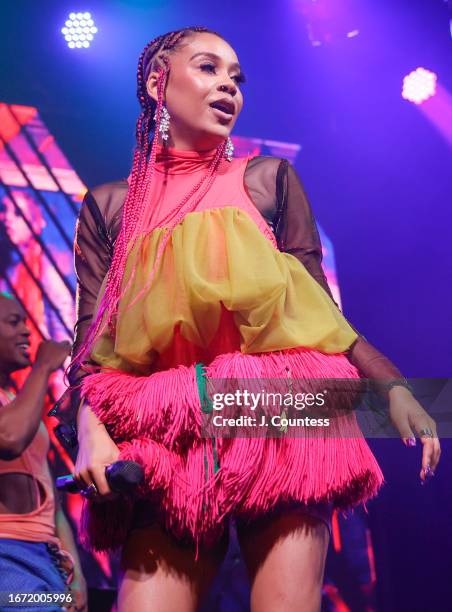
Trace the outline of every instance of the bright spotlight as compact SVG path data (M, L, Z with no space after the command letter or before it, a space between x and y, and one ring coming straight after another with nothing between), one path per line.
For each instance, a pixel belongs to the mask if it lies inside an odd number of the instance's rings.
M69 48L76 49L89 48L90 44L98 30L90 12L71 12L65 22L65 25L60 29L66 41Z
M436 94L436 88L437 76L435 73L418 66L416 70L404 77L403 82L402 97L416 104L420 104Z

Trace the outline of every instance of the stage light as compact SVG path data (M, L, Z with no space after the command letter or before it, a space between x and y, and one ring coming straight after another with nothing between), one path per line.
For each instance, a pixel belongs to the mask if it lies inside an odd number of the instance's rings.
M405 76L403 80L402 97L416 104L420 104L436 94L436 89L437 75L434 73L419 66L416 70Z
M67 43L69 48L74 49L88 48L98 30L94 23L91 13L87 12L71 12L63 27L60 29Z

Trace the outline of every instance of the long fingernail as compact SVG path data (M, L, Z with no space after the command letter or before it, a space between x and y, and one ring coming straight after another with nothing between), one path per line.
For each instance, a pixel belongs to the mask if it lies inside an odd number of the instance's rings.
M411 437L407 439L407 445L411 447L415 447L416 445L416 439L413 437Z
M424 485L430 481L435 474L434 473L434 472L428 464L423 470L423 474L424 478L421 478L421 485Z

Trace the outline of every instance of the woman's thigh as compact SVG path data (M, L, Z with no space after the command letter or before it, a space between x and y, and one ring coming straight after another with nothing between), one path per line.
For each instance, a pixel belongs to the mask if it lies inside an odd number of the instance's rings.
M195 558L195 550L182 545L172 536L163 530L159 525L154 525L135 529L130 533L123 550L121 562L121 575L118 599L118 612L128 612L132 610L151 610L155 612L196 612L227 552L228 542L228 529L216 547L208 550L200 548L197 561Z
M330 537L329 529L323 520L296 510L286 510L270 518L256 521L248 525L241 523L237 523L237 532L244 560L249 574L251 585L251 612L319 612L321 605L321 596L326 556Z

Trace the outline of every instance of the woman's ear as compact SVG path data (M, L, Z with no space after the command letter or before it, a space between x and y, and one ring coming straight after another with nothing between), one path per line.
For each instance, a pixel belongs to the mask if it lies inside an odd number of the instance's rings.
M149 95L156 103L157 101L157 88L158 72L154 71L150 73L146 84L146 88Z

